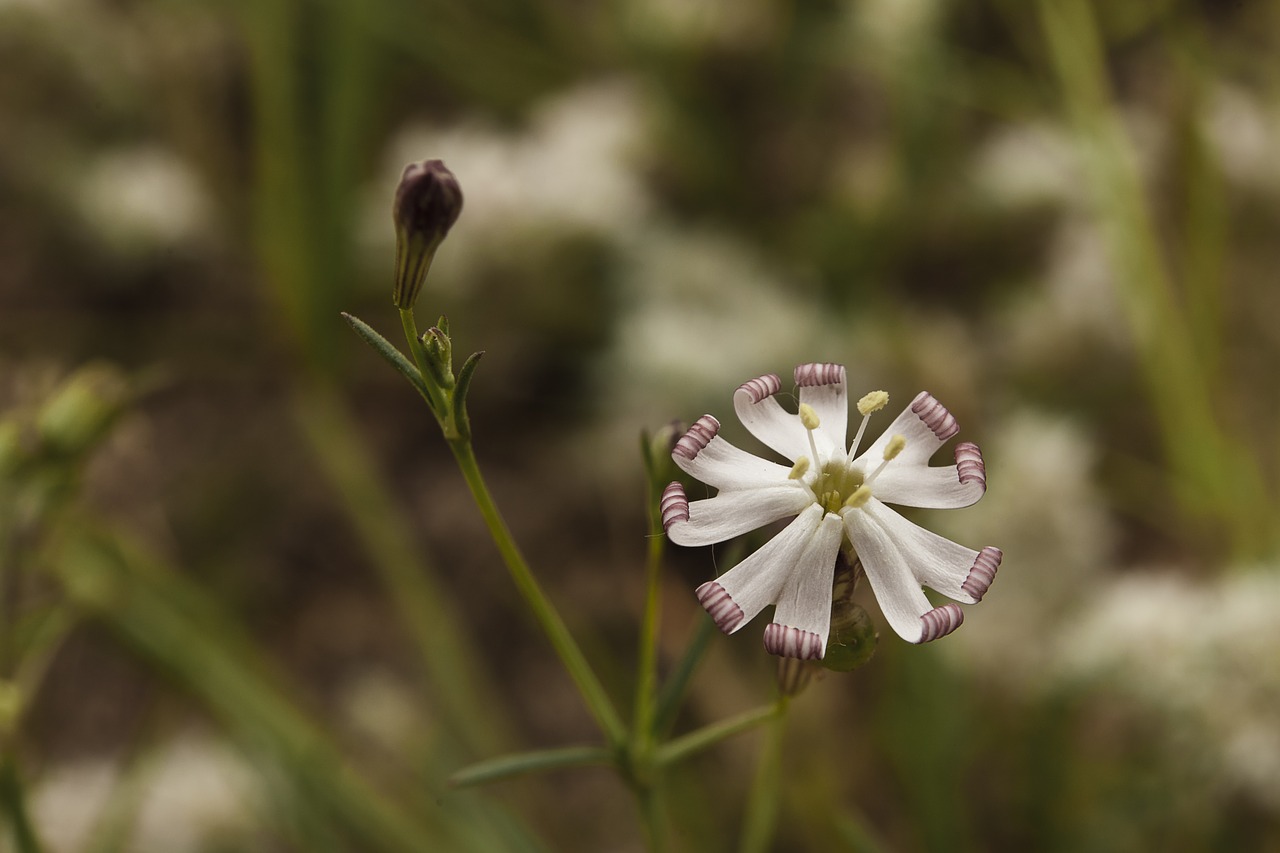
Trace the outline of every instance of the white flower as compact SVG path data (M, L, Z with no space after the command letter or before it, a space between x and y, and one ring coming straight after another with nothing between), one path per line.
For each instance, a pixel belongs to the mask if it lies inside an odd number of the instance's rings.
M679 482L666 487L661 505L664 528L673 542L690 547L717 543L789 516L796 516L782 532L724 575L697 588L698 598L722 631L732 634L769 605L777 605L773 622L765 628L764 645L769 652L786 657L823 658L829 633L835 563L842 545L849 545L861 564L890 626L912 644L930 641L956 630L964 619L957 603L933 607L922 590L923 585L963 603L977 603L989 588L1003 555L996 547L974 551L914 525L886 506L886 502L924 508L956 508L971 505L985 493L985 468L978 446L968 442L955 446L955 466L929 467L928 460L959 429L953 416L929 394L922 391L884 434L859 455L858 450L870 415L889 401L884 391L868 394L857 403L863 418L851 447L846 450L848 410L845 368L834 364L804 364L795 369L800 411L790 414L776 400L782 381L773 373L742 384L734 394L735 411L746 428L762 442L794 462L791 468L751 455L718 437L719 422L709 414L699 419L674 448L673 459L683 471L720 490L715 498L689 502Z

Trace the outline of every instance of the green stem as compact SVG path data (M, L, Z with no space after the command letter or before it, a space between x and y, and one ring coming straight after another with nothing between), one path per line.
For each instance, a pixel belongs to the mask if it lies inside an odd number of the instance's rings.
M654 762L658 767L675 763L724 739L757 726L781 714L785 707L785 698L777 703L749 710L727 719L707 726L670 741L658 749Z
M760 755L745 811L740 853L764 853L769 850L776 830L779 788L778 783L788 697L780 696L774 708L775 713L771 721Z
M428 402L444 428L447 410L445 403L441 400L439 390L435 383L431 381L432 373L428 370L425 352L417 329L415 316L412 309L400 309L399 314L411 354L429 395Z
M456 787L467 787L506 779L521 775L568 767L592 765L612 765L616 756L611 750L597 746L578 746L528 752L499 757L474 764L459 771L449 778L449 783Z
M638 760L645 760L652 746L654 732L652 723L655 710L653 698L657 679L658 635L661 622L661 563L665 540L657 513L657 497L654 493L654 485L651 481L648 487L647 513L649 520L649 533L646 574L646 600L641 630L634 712L633 745Z
M545 633L610 744L616 747L626 742L626 730L600 682L557 611L540 586L520 551L489 492L481 474L472 446L468 440L461 439L448 442L480 512L517 588Z

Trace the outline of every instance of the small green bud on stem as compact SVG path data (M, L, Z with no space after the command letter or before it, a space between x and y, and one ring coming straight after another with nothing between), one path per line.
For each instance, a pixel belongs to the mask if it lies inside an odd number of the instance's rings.
M461 213L463 197L458 181L439 159L406 166L396 192L392 210L397 239L393 301L400 310L410 310L416 301L436 251Z

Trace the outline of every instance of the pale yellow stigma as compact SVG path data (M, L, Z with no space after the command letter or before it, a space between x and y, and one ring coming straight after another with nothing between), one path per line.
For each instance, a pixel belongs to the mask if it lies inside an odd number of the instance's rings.
M872 496L871 489L865 484L858 487L844 502L845 507L857 509L865 505Z
M814 430L818 428L820 424L819 418L815 410L809 404L801 403L799 406L798 413L802 423L807 430Z
M906 440L904 436L900 434L896 434L892 436L885 449L883 457L886 462L893 459L902 452L906 445Z
M788 475L788 479L793 480L797 480L802 478L807 473L811 466L810 458L802 456L796 461Z
M869 393L863 396L857 403L857 408L860 414L865 417L884 408L887 404L889 400L889 395L884 390L877 390Z

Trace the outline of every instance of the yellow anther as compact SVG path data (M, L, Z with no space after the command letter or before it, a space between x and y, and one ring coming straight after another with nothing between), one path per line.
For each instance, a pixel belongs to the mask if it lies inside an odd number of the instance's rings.
M889 395L884 390L877 390L869 393L865 395L857 402L857 408L860 414L865 417L884 408L887 404L889 400Z
M815 410L809 404L800 403L798 413L804 427L808 430L813 430L817 429L820 423L819 418Z
M811 466L810 458L802 456L796 461L788 475L788 479L793 480L797 480L801 478L807 473Z
M861 485L844 502L844 507L855 508L860 508L865 505L872 496L871 489L865 485Z
M883 458L886 462L893 459L902 452L906 445L906 440L904 436L900 434L895 434L890 439L885 449Z

